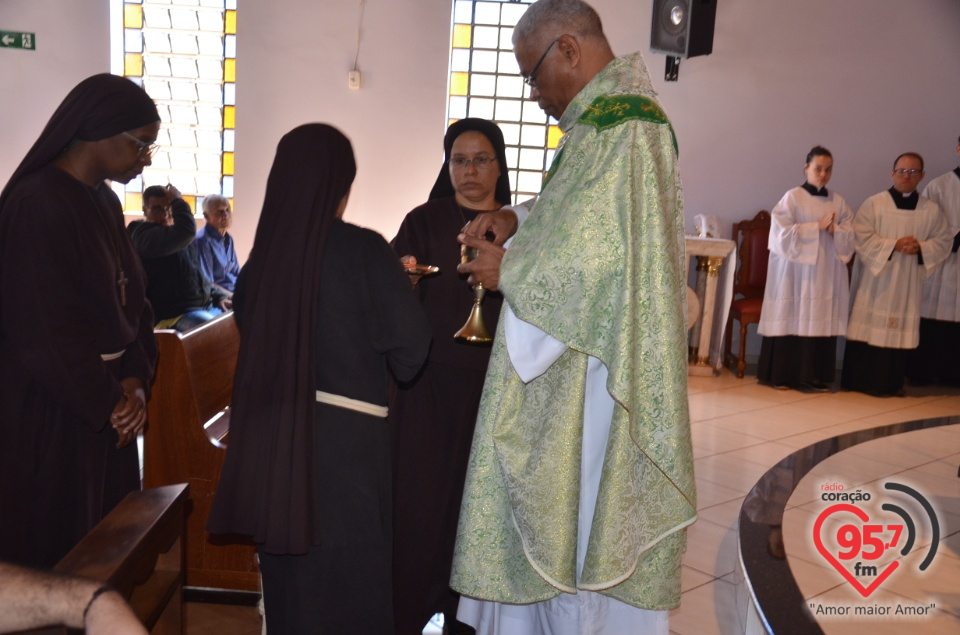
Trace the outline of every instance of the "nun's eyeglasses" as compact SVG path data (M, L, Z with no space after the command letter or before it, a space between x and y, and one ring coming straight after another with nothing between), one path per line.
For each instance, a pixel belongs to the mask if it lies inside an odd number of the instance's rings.
M136 137L128 132L125 131L121 133L137 144L139 155L143 157L153 157L159 149L161 147L154 143L148 143Z
M479 155L471 159L459 156L454 157L450 160L450 164L456 169L461 170L465 170L468 166L472 165L479 170L483 170L489 167L498 160L496 158L484 155Z

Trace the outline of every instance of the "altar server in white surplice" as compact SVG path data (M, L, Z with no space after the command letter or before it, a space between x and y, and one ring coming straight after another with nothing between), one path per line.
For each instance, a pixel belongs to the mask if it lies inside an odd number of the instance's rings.
M820 392L829 391L835 375L837 336L846 334L849 305L848 275L846 265L854 254L853 212L842 196L825 188L832 175L833 159L828 149L817 145L808 153L804 167L805 183L788 191L772 211L768 246L770 251L766 284L758 331L763 337L758 369L758 378L782 390L799 384Z
M960 356L960 256L957 251L960 246L960 166L934 179L923 190L923 196L939 204L954 237L951 251L940 267L934 270L924 283L920 327L920 342L918 347L910 356L908 364L908 376L912 385L921 385L936 382L944 384L960 385L960 364L956 364ZM955 152L960 156L960 138Z
M937 203L919 195L917 187L924 175L922 156L908 152L897 157L892 174L893 188L867 198L854 219L857 253L851 286L854 299L848 329L841 384L844 388L881 396L902 395L908 353L918 345L922 286L925 279L950 252L954 236Z

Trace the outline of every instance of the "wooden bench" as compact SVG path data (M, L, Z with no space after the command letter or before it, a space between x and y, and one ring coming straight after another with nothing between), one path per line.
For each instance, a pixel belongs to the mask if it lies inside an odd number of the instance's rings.
M155 635L181 635L183 631L184 544L183 539L187 501L187 485L181 484L130 493L79 543L53 569L60 573L88 578L108 583L124 596L140 621ZM58 635L77 632L61 626L24 631L34 635Z
M205 528L223 464L229 424L229 409L239 346L239 335L232 313L227 313L184 333L168 330L156 330L159 353L157 367L148 407L148 427L144 436L144 486L149 488L176 483L188 483L190 487L190 507L187 514L186 547L186 582L187 586L254 591L259 590L259 575L255 560L255 547L247 538L211 536Z

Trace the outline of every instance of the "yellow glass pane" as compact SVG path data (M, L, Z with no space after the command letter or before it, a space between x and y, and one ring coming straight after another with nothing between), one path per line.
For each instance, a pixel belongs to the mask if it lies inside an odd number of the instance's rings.
M125 205L124 210L128 212L134 212L141 211L143 206L142 201L142 194L135 192L125 192Z
M455 24L453 34L453 48L470 48L471 44L471 39L472 29L471 25L465 24Z
M182 195L182 199L189 205L191 209L196 213L196 195L187 195Z
M136 4L124 4L124 27L129 28L138 29L142 28L143 22L142 5Z
M224 59L224 82L232 83L236 81L236 60L231 58Z
M236 34L236 10L229 10L225 12L224 26L224 30L225 34Z
M465 72L455 72L451 74L450 90L450 94L454 96L463 96L467 95L469 83L469 74Z
M124 56L124 76L129 77L141 77L143 74L143 63L142 54L138 53L126 53Z
M224 106L223 123L223 129L235 129L235 106Z
M547 147L551 149L555 149L558 145L561 138L564 135L558 125L551 125L548 130L548 140Z
M230 152L223 152L223 175L228 176L234 175L234 153Z

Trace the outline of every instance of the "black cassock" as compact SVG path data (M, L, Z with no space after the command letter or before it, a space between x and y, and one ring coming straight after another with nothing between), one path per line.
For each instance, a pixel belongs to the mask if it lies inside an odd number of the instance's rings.
M152 313L145 299L145 277L125 229L119 200L105 184L94 190L50 165L22 178L10 193L0 213L0 560L42 567L52 566L128 493L140 488L136 443L117 451L118 436L108 422L123 393L119 380L133 376L149 387L156 355ZM122 353L116 360L104 361L100 356Z

